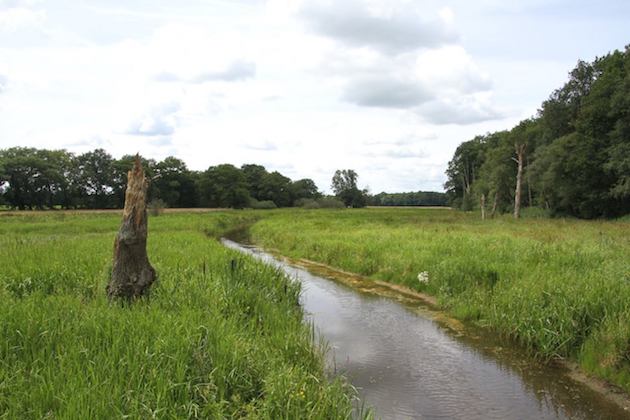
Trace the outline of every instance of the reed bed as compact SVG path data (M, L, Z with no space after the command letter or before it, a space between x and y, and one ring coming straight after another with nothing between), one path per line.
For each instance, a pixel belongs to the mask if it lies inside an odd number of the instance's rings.
M213 239L226 229L243 223L249 217L230 212L199 214L169 214L150 219L149 256L160 277L149 298L130 305L108 302L105 291L110 269L113 240L121 215L112 214L74 214L55 213L0 216L0 387L0 419L47 418L69 419L92 418L250 418L255 419L310 418L352 418L356 392L341 378L328 378L324 368L323 347L317 341L298 304L300 286L276 269L229 250Z

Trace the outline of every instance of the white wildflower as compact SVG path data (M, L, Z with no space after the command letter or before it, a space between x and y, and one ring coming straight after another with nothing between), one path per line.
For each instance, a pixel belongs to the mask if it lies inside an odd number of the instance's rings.
M426 271L422 271L424 272L420 272L417 277L419 282L422 284L427 284L429 281L429 273Z

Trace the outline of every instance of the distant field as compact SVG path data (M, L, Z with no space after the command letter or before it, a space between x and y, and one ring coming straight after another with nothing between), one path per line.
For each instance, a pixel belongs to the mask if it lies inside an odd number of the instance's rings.
M149 256L160 277L149 299L126 308L106 300L105 289L110 269L113 242L120 218L119 214L50 212L0 216L0 395L0 419L47 418L72 419L115 418L224 418L239 417L257 419L299 418L350 418L353 391L339 379L329 382L325 376L322 355L298 305L299 286L276 270L229 250L210 237L244 221L243 216L234 212L205 214L168 214L150 219Z
M481 222L479 215L441 209L408 208L404 209L377 208L360 210L279 211L258 221L251 229L251 238L256 243L294 258L306 258L377 279L400 284L436 297L442 306L455 316L486 326L518 341L542 358L562 358L578 361L584 370L614 382L630 393L630 220L608 221L583 221L571 219L530 218L516 221L507 216ZM418 278L423 271L429 282L421 283Z

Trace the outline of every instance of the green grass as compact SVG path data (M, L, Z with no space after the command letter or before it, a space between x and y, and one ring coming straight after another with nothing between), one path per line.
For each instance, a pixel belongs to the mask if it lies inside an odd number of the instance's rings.
M127 306L108 302L105 296L115 234L120 215L68 215L51 213L0 217L0 419L45 418L75 419L84 418L219 418L242 417L260 419L351 418L354 391L340 379L328 379L324 369L322 346L314 341L313 330L303 322L303 313L298 304L299 286L277 270L224 248L210 237L255 219L255 214L230 212L202 214L171 214L150 219L149 256L160 277L149 299Z
M630 222L627 218L614 221L586 221L544 218L537 215L517 221L509 217L480 221L478 215L446 210L412 209L366 209L357 210L278 211L252 225L251 235L254 242L294 258L306 258L377 279L401 284L435 296L443 307L456 317L483 325L517 341L543 359L562 358L578 361L585 371L610 380L630 392L630 249ZM429 282L421 285L416 276L423 271L429 272Z

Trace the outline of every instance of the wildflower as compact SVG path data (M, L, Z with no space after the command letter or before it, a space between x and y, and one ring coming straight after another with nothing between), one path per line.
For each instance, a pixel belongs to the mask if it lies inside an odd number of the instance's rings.
M429 281L429 273L426 271L422 271L424 272L420 272L417 277L419 282L422 284L427 284Z

